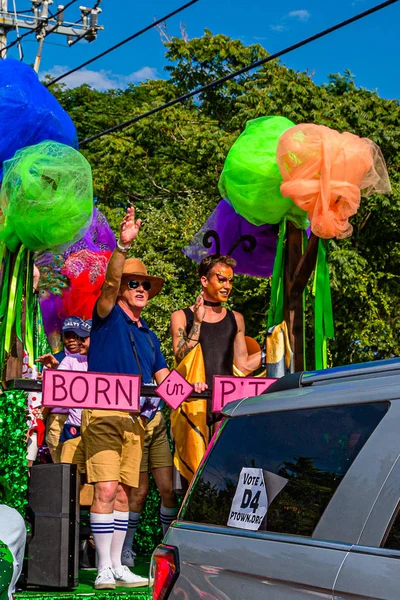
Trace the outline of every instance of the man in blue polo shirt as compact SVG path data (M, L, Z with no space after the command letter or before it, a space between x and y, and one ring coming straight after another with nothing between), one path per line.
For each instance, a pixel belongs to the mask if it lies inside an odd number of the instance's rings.
M90 520L98 556L98 573L95 583L95 589L113 589L117 586L136 587L146 585L148 580L134 574L125 566L121 565L121 552L128 524L128 501L130 488L138 487L144 435L144 423L141 417L122 411L84 410L82 417L82 437L86 458L86 469L88 481L94 484L94 501L91 508ZM146 268L142 262L135 258L124 259L139 231L141 220L135 221L134 209L129 207L120 227L120 238L108 264L105 282L99 299L94 309L88 363L90 371L141 375L143 383L151 383L154 378L159 385L169 373L165 359L161 352L159 340L140 315L147 302L161 291L164 279L148 275Z

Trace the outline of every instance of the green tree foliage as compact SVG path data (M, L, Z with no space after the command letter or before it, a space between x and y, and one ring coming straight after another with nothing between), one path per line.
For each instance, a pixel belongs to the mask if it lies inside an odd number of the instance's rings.
M86 146L83 151L93 167L95 194L115 229L126 206L133 202L144 221L143 232L133 252L144 260L150 272L163 275L166 281L163 293L149 305L146 317L161 337L164 350L171 359L168 324L171 311L192 303L199 289L195 265L182 254L181 250L204 223L219 200L217 184L226 154L248 120L265 115L284 115L296 123L311 122L370 138L380 146L388 166L394 193L389 197L375 195L363 200L359 212L352 220L354 232L350 239L330 242L330 263L336 331L336 338L330 345L331 363L335 365L399 355L400 273L400 107L398 102L383 99L376 93L357 87L351 73L331 75L326 85L317 87L308 73L297 73L275 60L259 69L141 121L118 133L105 136ZM260 45L247 46L224 35L213 36L207 29L203 37L187 41L174 38L166 44L169 78L129 86L126 90L96 91L85 85L73 90L60 86L54 91L76 123L81 139L149 110L169 100L267 55ZM270 281L237 276L230 305L244 313L249 333L261 339L265 327ZM312 338L312 313L308 311L308 338Z

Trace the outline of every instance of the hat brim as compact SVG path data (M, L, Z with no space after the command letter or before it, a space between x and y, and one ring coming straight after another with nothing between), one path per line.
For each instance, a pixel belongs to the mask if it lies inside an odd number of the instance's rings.
M77 333L79 337L84 338L90 337L90 331L89 331L85 329L80 329Z
M67 329L62 329L61 334L70 332L75 334L78 335L79 335L77 326L76 328L70 327L65 328Z
M131 278L136 276L147 280L151 282L151 288L149 292L149 300L159 294L162 288L164 283L164 279L162 277L146 275L146 274L138 272L124 272L122 277L124 278L128 277Z

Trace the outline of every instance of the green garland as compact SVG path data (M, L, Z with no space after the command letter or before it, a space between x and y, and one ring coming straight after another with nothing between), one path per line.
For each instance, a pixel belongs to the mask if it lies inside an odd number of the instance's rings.
M4 391L0 396L0 475L7 494L7 503L19 511L24 517L27 504L28 472L26 432L27 428L26 418L27 414L27 394L21 390Z
M13 557L7 545L0 540L0 600L8 600L8 589L13 577Z

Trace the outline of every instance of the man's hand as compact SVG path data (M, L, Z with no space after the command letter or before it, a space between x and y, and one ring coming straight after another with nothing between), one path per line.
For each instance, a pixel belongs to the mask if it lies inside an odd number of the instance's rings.
M197 382L192 384L195 392L198 393L204 392L204 391L208 389L208 385L204 382Z
M136 238L140 229L141 225L141 220L139 219L135 221L135 211L134 207L128 208L125 216L121 224L120 229L120 243L124 246L129 246Z
M195 323L202 323L203 320L205 315L205 311L204 298L203 292L201 292L197 298L194 305L193 309L194 315L194 319Z
M99 299L97 303L96 310L99 317L103 319L109 315L117 302L122 278L126 255L125 251L129 249L133 240L137 237L141 224L141 219L135 221L135 208L128 208L125 216L120 225L119 249L115 249L108 264L105 279Z
M50 353L37 357L36 362L42 363L44 367L52 369L56 369L59 365L60 364L58 360Z

